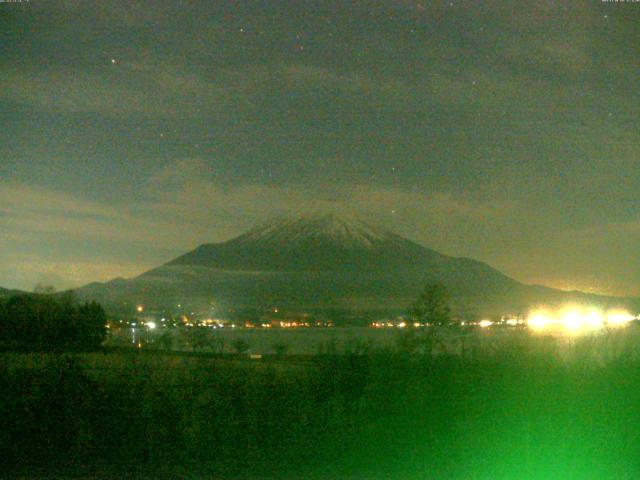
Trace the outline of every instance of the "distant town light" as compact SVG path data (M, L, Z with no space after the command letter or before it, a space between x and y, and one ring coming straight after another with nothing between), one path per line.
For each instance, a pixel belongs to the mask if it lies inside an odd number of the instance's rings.
M493 323L491 320L481 320L479 323L479 324L481 328L485 328L490 326L494 324Z
M589 327L597 329L602 327L604 323L604 317L602 313L594 310L585 315L584 321Z
M605 313L595 308L570 306L561 308L554 313L550 313L541 310L533 312L527 319L526 323L531 329L540 330L555 326L559 326L572 333L579 333L583 331L592 331L600 329L606 325L612 327L619 326L623 326L636 319L636 318L627 311L623 310L612 310Z
M577 330L581 328L583 323L582 319L582 315L577 311L569 311L564 314L561 319L562 323L567 329L572 330Z
M137 312L141 312L140 313L144 311L144 307L142 305L138 305L136 308Z
M608 312L606 317L606 321L607 325L612 326L623 326L635 319L629 312L620 310L613 310L615 311Z
M147 328L151 329L152 330L156 328L156 323L152 321L150 321L146 323Z
M544 313L540 312L536 312L527 319L527 325L535 329L543 329L554 323L555 323L551 318Z

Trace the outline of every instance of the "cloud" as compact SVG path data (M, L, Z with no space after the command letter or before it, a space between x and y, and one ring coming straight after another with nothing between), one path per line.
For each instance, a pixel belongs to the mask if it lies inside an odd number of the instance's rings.
M106 281L121 276L129 277L140 273L140 265L135 263L116 262L112 260L100 261L95 260L89 261L77 261L72 263L64 260L56 260L54 251L51 256L42 256L34 254L24 255L13 254L6 257L0 255L0 285L18 288L23 290L30 291L38 284L52 285L58 290L78 287L96 281Z
M89 216L108 218L120 217L118 210L112 207L81 199L68 192L15 183L0 184L0 212L6 216L24 214L59 215L57 214Z
M135 87L111 80L106 75L68 68L56 70L39 68L17 68L4 68L0 83L0 98L13 102L35 106L49 111L78 113L87 112L97 112L112 115L134 112L145 112L163 115L168 110L142 85Z
M190 182L199 181L205 181L211 178L215 173L209 165L201 158L196 157L194 158L185 158L174 161L154 171L143 187L148 194L153 196L162 191L180 189Z
M25 67L9 66L3 67L3 74L0 78L0 98L16 103L30 105L49 111L67 113L96 113L116 117L125 114L139 114L157 117L197 117L204 108L217 109L221 114L231 107L237 108L242 105L260 77L260 72L252 69L219 69L213 78L208 78L187 68L156 61L141 62L112 58L106 54L101 58L105 64L89 68L85 65L77 67L62 66L54 67L30 66Z

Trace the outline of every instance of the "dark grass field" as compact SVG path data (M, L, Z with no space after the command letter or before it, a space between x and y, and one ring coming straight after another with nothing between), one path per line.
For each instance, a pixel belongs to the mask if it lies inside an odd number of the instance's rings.
M75 354L3 353L0 374L0 450L5 478L101 478L470 479L633 479L640 477L640 360L631 346L603 356L604 342L583 340L572 345L570 357L548 347L544 338L523 337L490 351L478 351L465 357L410 355L400 350L369 351L363 354L270 359L259 361L184 354L141 353L121 351Z

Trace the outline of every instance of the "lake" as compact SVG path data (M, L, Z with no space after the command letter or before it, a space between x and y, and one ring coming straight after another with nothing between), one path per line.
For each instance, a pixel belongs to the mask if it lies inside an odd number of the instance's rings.
M372 350L404 348L413 341L419 343L430 332L436 341L432 351L436 353L460 354L478 347L483 350L496 351L502 348L526 348L543 348L563 355L573 352L575 348L588 346L595 356L611 355L616 352L629 351L635 352L640 344L639 326L635 322L624 327L577 331L571 331L555 326L542 330L522 326L516 327L494 326L487 328L473 327L467 328L451 327L391 328L353 327L315 328L160 328L153 330L142 328L132 328L111 332L106 344L110 346L134 346L142 348L161 348L182 351L201 350L219 353L236 353L239 340L246 345L241 352L250 355L267 355L279 352L296 355L310 355L322 353L361 353Z

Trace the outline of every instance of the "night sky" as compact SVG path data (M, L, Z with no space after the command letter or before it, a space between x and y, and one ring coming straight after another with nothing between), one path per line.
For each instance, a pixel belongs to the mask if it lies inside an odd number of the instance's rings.
M638 244L640 237L640 83L640 3L589 1L312 1L46 1L0 3L0 286L31 290L39 281L63 288L136 275L204 243L224 240L273 215L305 208L347 210L441 252L480 259L521 281L586 291L640 295Z

